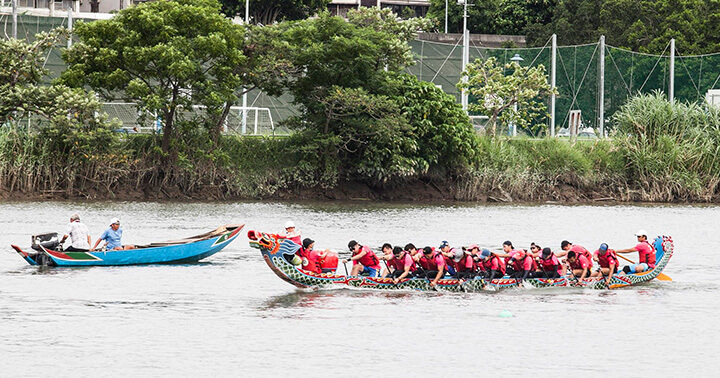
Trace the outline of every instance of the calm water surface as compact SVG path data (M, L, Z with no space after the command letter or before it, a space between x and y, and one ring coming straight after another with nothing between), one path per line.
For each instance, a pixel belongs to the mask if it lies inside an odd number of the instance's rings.
M633 376L718 376L720 338L718 266L720 208L684 206L462 206L378 205L363 203L276 204L272 203L102 203L14 202L0 204L0 376L240 376L501 376L605 376L609 373ZM602 241L617 249L634 245L633 231L643 227L653 234L673 235L676 251L665 272L675 280L613 291L570 289L526 289L470 294L450 294L411 292L387 293L347 290L303 292L280 280L267 268L258 251L250 248L244 234L220 253L194 265L38 269L28 265L8 246L12 243L28 247L31 233L64 231L68 217L76 210L90 228L94 241L113 216L121 218L125 243L144 243L188 236L228 223L247 223L245 228L279 232L286 220L293 219L305 236L315 238L317 247L344 251L350 238L376 247L385 242L437 246L442 239L459 246L474 243L497 250L506 238L526 249L531 241L557 249L564 238L594 251ZM514 314L510 319L498 316L504 309Z

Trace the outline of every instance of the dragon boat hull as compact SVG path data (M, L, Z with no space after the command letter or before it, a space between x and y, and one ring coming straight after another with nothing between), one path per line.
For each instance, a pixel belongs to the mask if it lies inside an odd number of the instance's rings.
M305 289L326 289L338 287L351 287L363 289L388 290L417 290L422 291L437 290L453 292L475 292L483 290L492 290L523 286L529 286L538 288L575 286L592 289L614 289L639 284L653 280L660 274L667 264L673 252L672 238L665 236L659 236L654 241L657 263L655 268L641 273L624 275L614 274L608 286L603 278L585 278L579 283L577 279L565 277L555 279L531 278L522 281L512 278L493 279L490 283L481 278L462 280L451 278L438 280L437 285L432 287L428 279L416 277L403 280L395 285L390 278L376 278L360 276L350 276L327 273L319 274L301 269L290 262L300 246L292 241L273 234L249 231L250 246L259 249L265 261L273 272L286 282Z
M226 225L207 233L175 241L155 243L144 246L139 246L135 249L85 252L68 252L58 251L41 246L39 251L32 250L26 251L15 245L11 246L31 265L68 266L114 266L123 265L192 263L208 257L220 251L238 236L244 225Z

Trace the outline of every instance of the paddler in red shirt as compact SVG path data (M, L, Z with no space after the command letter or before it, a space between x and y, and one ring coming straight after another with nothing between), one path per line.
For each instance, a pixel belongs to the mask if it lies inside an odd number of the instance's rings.
M490 281L496 278L501 278L505 275L506 269L506 264L502 261L500 257L494 254L487 249L483 249L480 255L479 267L484 273L484 275L487 281Z
M654 247L647 241L647 231L641 228L635 235L638 240L638 244L634 247L615 251L618 253L625 253L638 252L639 256L639 263L623 267L623 272L626 274L643 272L654 268L656 263L656 259Z
M384 243L381 248L383 255L379 257L379 260L383 260L386 268L382 268L381 277L389 277L393 270L392 265L390 265L386 262L393 260L394 259L393 248L390 243Z
M418 263L424 271L424 273L430 282L430 286L435 286L440 278L445 274L445 260L442 254L434 250L431 247L427 246L423 250L423 254Z
M579 278L579 281L589 276L592 266L588 259L584 255L575 253L574 251L569 251L567 254L567 261L570 266L572 274Z
M516 250L508 262L508 266L506 272L511 277L522 280L529 278L536 269L537 267L533 258L532 255L521 250Z
M348 248L352 253L352 257L348 260L342 260L343 264L352 261L353 265L351 272L351 276L357 276L361 273L365 273L372 277L377 277L380 270L379 260L375 254L370 248L369 246L361 246L356 240L351 240L348 244Z
M475 277L475 264L473 258L473 251L477 251L479 249L477 245L473 244L467 248L467 252L459 249L455 249L453 257L453 263L455 267L456 273L457 278L467 279L471 279Z
M619 261L614 250L610 249L606 243L602 243L598 249L594 253L594 259L599 265L599 269L590 276L595 277L599 277L603 276L606 277L606 285L610 283L613 274L618 272Z
M562 275L563 269L562 265L557 257L551 250L549 247L545 247L540 254L540 258L538 260L538 269L536 273L535 277L550 278L560 278Z
M568 255L571 251L576 253L578 255L583 255L590 265L590 269L593 266L592 261L592 255L587 249L580 245L575 245L570 242L564 239L561 243L561 250L563 251L556 254L557 257L562 257Z
M391 261L391 265L395 268L392 274L393 279L393 283L397 284L399 282L406 278L411 278L414 274L416 269L415 262L411 256L410 252L406 251L399 247L394 247L393 252L394 257Z
M322 260L327 254L329 250L322 252L314 250L314 241L309 238L304 238L301 251L302 265L302 269L310 271L318 274L322 273Z

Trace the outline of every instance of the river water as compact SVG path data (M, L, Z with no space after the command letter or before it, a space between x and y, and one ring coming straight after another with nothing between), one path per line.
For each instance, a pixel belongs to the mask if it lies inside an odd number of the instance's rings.
M717 280L720 207L683 206L621 206L495 205L442 206L356 203L252 203L8 202L0 204L0 223L0 376L240 376L478 376L482 375L601 376L609 373L633 376L717 376L720 366L715 348L720 346L720 285ZM516 289L499 292L453 294L414 292L388 293L352 290L303 292L279 279L267 268L258 251L249 247L245 232L223 251L196 265L37 269L26 264L8 245L28 246L32 232L63 231L72 212L79 212L95 239L114 216L121 218L125 243L144 243L189 236L229 223L247 223L245 230L280 231L286 220L294 220L303 234L316 240L316 247L344 251L350 238L378 248L383 242L436 246L444 239L457 246L473 243L498 250L505 238L526 249L532 241L557 249L564 238L594 251L602 241L617 249L634 245L633 233L640 228L674 237L676 252L665 271L675 282L654 282L641 286L609 291L595 291L572 288L548 289ZM498 316L508 310L513 317Z

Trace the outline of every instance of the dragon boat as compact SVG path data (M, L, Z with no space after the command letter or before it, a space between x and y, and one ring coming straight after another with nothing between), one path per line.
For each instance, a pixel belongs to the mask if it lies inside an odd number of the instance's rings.
M244 225L223 225L214 230L199 235L177 240L140 245L136 245L135 249L83 252L62 251L57 233L50 233L33 236L31 250L25 251L16 245L11 245L30 265L53 266L106 266L152 264L193 263L210 256L220 251L237 237Z
M389 278L377 278L362 276L339 275L334 273L316 273L301 269L299 264L293 263L300 246L291 240L275 234L264 233L250 230L248 234L251 247L259 249L265 261L273 272L285 281L302 289L325 289L344 286L363 289L386 290L412 290L425 291L436 290L454 292L475 292L483 290L494 290L529 285L536 288L573 286L594 289L613 289L635 285L650 281L658 277L667 264L673 253L673 242L670 236L659 236L654 239L653 245L656 251L656 265L654 269L638 273L625 275L617 274L613 275L609 284L605 284L606 279L601 277L579 280L573 276L552 279L540 278L529 278L521 281L513 278L504 277L487 281L482 278L464 279L447 278L438 280L437 285L433 287L428 279L423 277L415 277L402 280L396 284Z

